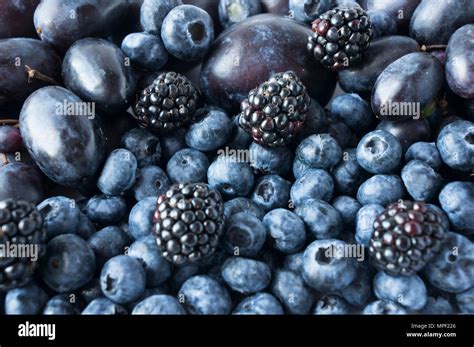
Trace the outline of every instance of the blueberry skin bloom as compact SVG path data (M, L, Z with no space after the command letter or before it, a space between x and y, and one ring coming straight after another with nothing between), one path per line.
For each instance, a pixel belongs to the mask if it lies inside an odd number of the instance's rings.
M140 21L142 29L150 33L155 34L160 34L163 21L167 14L175 7L181 4L181 0L144 0L142 5L140 8Z
M425 277L431 285L444 291L452 293L458 293L466 290L474 286L474 244L467 238L459 234L452 232L448 232L447 237L443 242L441 249L426 266L423 271Z
M291 199L293 204L297 206L309 199L320 199L329 202L333 195L334 187L334 182L331 176L327 171L318 169L311 169L294 182L291 188Z
M83 311L82 310L82 315L126 315L127 311L124 307L104 297L100 297L91 301Z
M342 94L335 97L330 104L329 107L331 117L336 120L341 121L349 127L353 131L359 133L363 133L371 127L375 117L374 116L368 103L357 94L351 94Z
M389 173L395 169L400 163L402 155L402 148L397 138L388 132L381 130L375 130L365 135L360 141L358 145L356 154L358 163L367 171L374 174L380 174Z
M398 175L375 175L364 182L359 188L357 194L357 199L362 205L373 204L378 204L384 206L403 198L405 195L405 190L403 182Z
M37 207L43 218L43 227L47 232L49 240L61 234L70 233L74 233L78 229L81 218L81 212L73 199L61 196L56 196L47 199L40 203Z
M422 309L427 303L427 289L422 279L418 275L406 276L391 276L380 270L374 278L374 292L378 299L396 302L405 308L410 311L417 311Z
M41 277L50 288L59 293L68 293L81 287L91 280L95 271L96 261L94 252L85 240L73 234L64 234L54 238L47 243L46 253L42 259L40 267Z
M241 257L231 257L223 264L221 274L223 279L233 290L244 294L255 293L264 290L269 284L271 280L271 271L268 265L263 262Z
M282 176L286 176L290 172L293 158L292 151L286 147L279 147L271 148L262 146L252 141L248 149L249 151L250 165L257 171L264 174L276 174Z
M251 16L258 14L262 12L260 1L250 0L219 0L218 9L219 20L223 27L227 28Z
M317 301L312 311L312 315L337 315L348 314L351 312L351 308L349 304L345 300L340 297L336 295L325 295Z
M474 182L466 182L456 181L447 184L441 191L439 195L439 201L442 208L447 215L452 225L467 235L474 235Z
M226 252L230 254L239 255L247 257L252 257L256 256L263 246L266 238L266 229L263 223L256 217L246 212L242 212L234 215L227 221L223 241L223 247Z
M154 134L143 128L133 128L124 134L121 139L121 146L134 154L139 168L158 164L161 157L161 153L162 151L160 141L157 135Z
M182 149L175 153L171 159L167 162L167 174L173 183L195 183L204 182L207 177L207 171L210 165L207 156L203 153L194 149Z
M355 199L351 197L342 195L337 197L332 201L332 205L340 214L343 225L347 227L351 227L355 225L356 216L362 205Z
M26 286L19 288L15 288L8 291L5 297L5 305L4 309L6 315L33 315L40 314L43 306L47 301L48 297L44 290L34 284L30 284Z
M453 169L464 171L469 171L474 169L474 123L466 120L460 120L449 124L442 129L437 138L437 147L444 162Z
M415 159L425 162L435 170L441 169L442 161L441 156L435 144L426 142L416 142L409 147L405 154L405 161L408 162Z
M147 197L154 196L154 197L159 196L163 194L168 190L171 185L171 182L166 173L160 167L156 166L149 166L143 168L139 170L139 176L133 189L134 196L137 201L141 200Z
M322 292L328 292L340 290L348 286L355 278L357 274L357 265L354 259L346 257L340 250L348 244L340 240L332 239L326 239L324 240L317 240L311 243L306 249L303 256L303 262L301 271L304 281L311 287Z
M294 213L288 210L281 208L268 212L263 219L263 224L265 225L268 237L273 242L273 247L281 252L289 254L297 252L304 246L306 239L306 234L304 222Z
M355 196L356 193L361 183L365 180L367 176L367 172L360 166L356 158L356 148L349 148L344 150L343 155L343 159L333 168L331 172L333 176L335 185L335 191L342 195Z
M74 315L80 312L74 305L70 300L69 296L66 294L60 294L51 298L46 304L43 310L43 315Z
M92 222L98 223L104 225L113 225L118 223L126 216L127 210L127 205L125 199L119 196L96 195L89 200L87 204L86 209L87 215Z
M214 40L214 32L213 21L207 12L193 5L181 5L174 8L168 13L163 22L161 29L161 37L167 51L179 59L186 61L196 61L204 58Z
M342 159L342 150L337 141L333 137L328 134L319 134L317 135L312 135L301 142L296 151L296 157L302 162L312 168L321 169L329 169L337 164Z
M257 205L251 200L243 197L239 197L228 201L224 203L224 215L226 220L228 220L234 215L241 212L245 212L250 214L256 217L261 220L264 216L264 211Z
M241 196L247 196L250 192L254 184L254 176L253 171L248 163L238 162L233 158L228 156L219 156L210 166L207 173L208 181L211 188L216 189L222 194L224 198L229 199Z
M271 292L281 301L287 312L294 314L308 314L314 301L314 297L312 293L305 283L301 276L291 271L277 270L271 285Z
M383 314L388 315L401 314L399 315L407 314L407 311L401 306L391 301L379 300L374 302L373 302L366 306L362 312L362 314L370 314L381 315Z
M140 32L138 33L132 33L127 35L123 40L121 46L121 50L130 58L133 63L152 71L156 71L162 68L168 60L168 53L165 49L161 37L144 32Z
M339 235L342 230L342 222L338 211L328 203L322 200L316 199L308 199L295 208L295 212L305 223L308 230L313 234L312 236L318 239L326 239L336 237Z
M230 136L232 131L232 124L230 119L224 111L214 108L203 108L198 110L197 109L195 116L199 121L191 125L186 133L185 138L186 144L190 147L205 152L215 150L219 148L226 143Z
M417 160L412 160L404 166L401 173L401 177L408 192L414 200L421 201L431 201L437 196L442 184L442 178L433 168L423 161Z
M112 195L117 195L122 193L132 187L135 182L137 166L137 161L133 153L125 149L117 149L112 151L107 159L97 183L98 188L100 189L102 193Z
M356 216L356 231L355 238L356 242L362 244L367 247L370 239L374 231L374 227L373 226L376 218L385 210L383 206L378 204L368 204L361 207Z
M232 303L228 292L221 284L211 277L204 275L197 275L186 280L179 291L178 297L188 312L194 315L218 315L229 314L232 307Z
M252 200L264 211L267 212L276 208L287 207L290 199L290 191L291 183L276 175L267 175L262 177L256 182L252 196Z
M156 209L157 197L149 197L142 200L135 204L130 212L129 217L129 225L128 232L131 237L135 239L138 239L151 233L153 226L153 215Z
M262 292L249 296L245 297L235 308L232 314L237 315L283 315L284 313L283 309L279 301L275 297L270 294Z
M89 245L93 250L95 254L97 263L97 268L101 268L106 261L111 258L124 252L127 245L129 245L129 238L127 234L121 229L115 226L110 226L98 231L91 236L87 241Z
M115 302L122 304L136 300L142 295L145 289L146 278L144 269L138 259L127 255L118 255L107 261L102 269L100 277L101 288L104 295Z
M317 18L322 14L327 11L331 8L331 0L289 0L290 17L300 22L308 22L308 23Z
M177 299L169 295L153 295L139 302L134 308L132 312L133 315L182 315L187 314L185 310L180 304Z
M456 295L456 301L461 311L462 312L468 314L473 314L474 312L474 287L464 292L460 293Z

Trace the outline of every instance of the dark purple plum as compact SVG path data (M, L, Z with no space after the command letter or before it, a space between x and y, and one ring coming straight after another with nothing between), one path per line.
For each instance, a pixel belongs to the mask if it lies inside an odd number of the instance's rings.
M311 96L323 105L327 103L334 90L336 80L334 74L320 65L312 61L312 57L306 53L306 41L311 32L310 28L289 19L272 14L261 14L247 19L234 25L219 36L213 46L211 52L203 62L200 78L200 86L203 93L210 102L227 110L232 113L238 111L240 102L246 98L249 91L268 79L275 72L295 71L307 88Z
M61 61L56 52L50 47L40 40L27 38L0 39L0 108L21 103L34 91L45 86L53 83L48 78L58 82L60 81Z
M421 0L361 0L360 2L363 8L369 11L380 11L384 12L397 19L398 28L400 33L407 33L409 28L410 20L415 10L419 4Z
M20 132L18 127L6 125L4 126L0 126L0 153L12 153L19 152L23 150L23 143Z
M10 199L9 198L34 202L36 203L42 200L44 195L44 185L42 176L38 169L29 165L22 163L16 163L14 162L0 167L0 200Z
M451 36L457 29L466 24L474 22L474 1L470 0L444 0L440 1L422 1L416 9L411 19L410 26L410 36L417 40L420 44L431 45L447 44Z
M0 3L0 23L2 23L0 27L0 39L18 37L36 37L35 29L33 23L33 15L36 8L40 2L40 0L2 0Z
M134 98L136 82L134 74L131 66L123 52L115 45L103 39L97 38L88 38L80 40L73 44L67 52L64 58L62 69L63 76L66 87L75 93L83 100L96 103L98 109L105 112L110 113L122 110L126 110Z
M105 142L103 133L98 124L98 120L90 113L80 112L79 108L85 109L88 105L84 103L81 99L70 91L61 87L53 86L43 88L33 93L24 103L20 116L20 129L23 140L30 154L42 171L53 181L63 186L79 187L90 183L101 166L105 156Z
M346 92L351 92L366 95L370 93L378 77L387 66L399 58L407 54L419 51L419 46L417 42L410 38L402 36L388 36L374 40L368 49L364 53L364 58L361 64L339 71L339 83Z
M470 99L474 98L474 24L470 24L462 27L455 32L450 39L447 50L446 73L446 79L452 91L463 98Z
M384 121L380 122L376 129L386 131L390 133L397 138L402 146L403 152L405 152L413 143L418 142L429 142L431 135L431 128L428 120L424 119L408 119L400 122Z
M105 37L117 30L123 25L123 20L129 12L129 0L115 0L111 1L103 0L42 0L36 9L34 16L34 24L39 37L45 42L53 46L60 51L65 52L71 44L80 39L88 37Z

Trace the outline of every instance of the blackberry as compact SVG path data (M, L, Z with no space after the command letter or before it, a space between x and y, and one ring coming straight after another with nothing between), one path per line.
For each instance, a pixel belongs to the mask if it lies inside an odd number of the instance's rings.
M224 208L223 201L219 192L210 188L206 183L182 183L173 185L166 193L158 198L156 210L154 214L154 232L157 244L165 258L178 265L200 260L212 254L215 250L223 233L224 219Z
M28 282L37 266L38 262L36 258L42 256L45 251L45 245L47 234L43 226L43 221L41 215L34 205L28 202L19 200L8 199L0 202L0 291L6 291L14 288L23 286Z
M185 76L175 72L165 72L158 75L151 85L141 91L134 109L134 116L138 121L142 127L155 131L170 131L184 126L194 121L194 116L196 109L200 106L201 102L199 92Z
M296 74L291 71L274 74L269 80L261 84L258 88L252 89L249 93L248 98L241 103L241 112L239 116L239 125L245 130L250 133L255 142L264 146L271 147L280 147L285 145L292 141L295 136L301 129L304 123L311 100L304 86Z
M325 67L335 71L354 65L361 61L362 53L369 47L372 36L372 31L370 18L364 10L357 6L349 8L336 8L324 13L317 19L313 21L312 26L313 33L308 37L307 50Z
M392 275L402 275L409 276L421 270L432 258L440 249L442 241L446 235L446 231L442 225L441 216L433 211L429 211L425 203L421 202L402 201L388 206L386 210L378 216L374 223L374 231L372 237L369 242L369 252L372 262L377 268L386 272Z

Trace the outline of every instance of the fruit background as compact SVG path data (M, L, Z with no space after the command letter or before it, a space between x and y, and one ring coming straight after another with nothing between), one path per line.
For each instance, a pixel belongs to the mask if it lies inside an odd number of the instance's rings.
M474 314L474 1L443 0L115 0L1 0L0 5L0 277L0 313L9 314ZM37 250L37 258L5 254L22 246Z

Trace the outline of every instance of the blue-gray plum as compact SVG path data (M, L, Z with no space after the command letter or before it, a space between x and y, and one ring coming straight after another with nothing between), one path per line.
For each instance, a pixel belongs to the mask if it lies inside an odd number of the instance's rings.
M398 27L400 33L404 33L408 32L408 28L412 17L415 10L419 4L421 0L362 0L358 2L360 2L363 8L369 11L381 11L386 13L394 17L397 21Z
M18 200L22 200L34 202L39 202L42 198L44 194L44 183L40 172L36 168L26 164L14 162L0 167L0 200L3 200L12 198Z
M0 3L0 23L3 23L0 27L0 38L23 37L36 37L33 22L33 15L36 8L40 2L40 0L2 0Z

